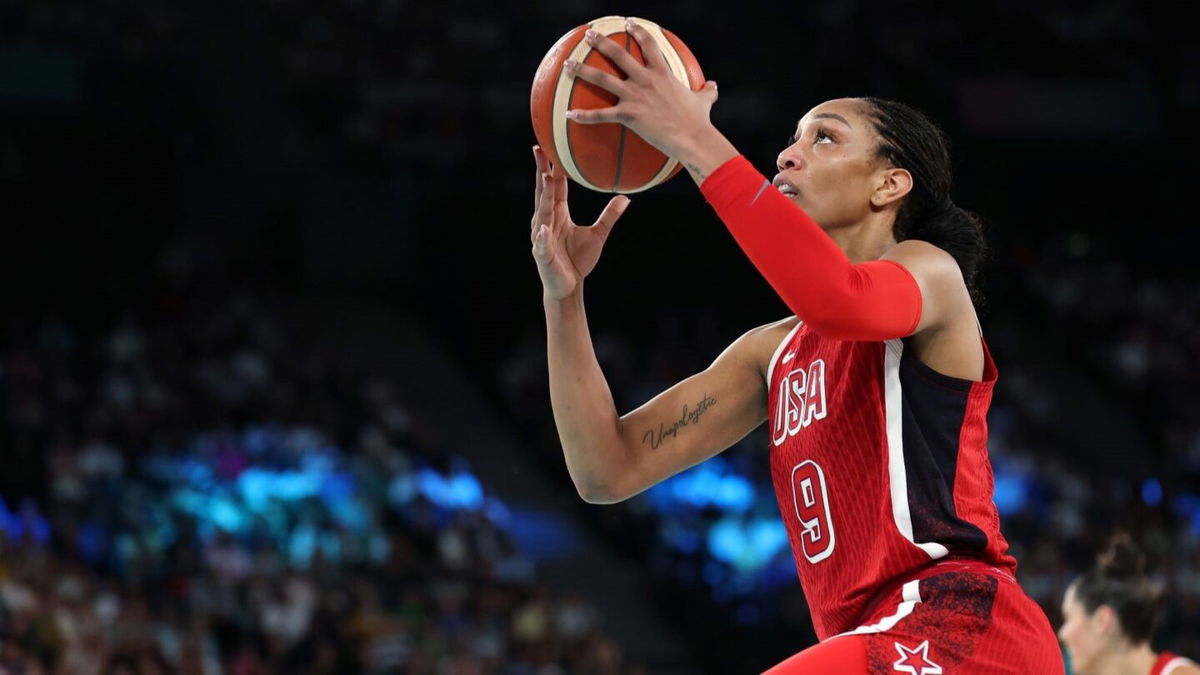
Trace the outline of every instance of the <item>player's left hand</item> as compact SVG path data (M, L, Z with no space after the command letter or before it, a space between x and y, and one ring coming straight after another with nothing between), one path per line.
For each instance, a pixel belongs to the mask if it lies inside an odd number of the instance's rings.
M617 105L603 109L567 111L567 117L581 124L618 123L626 126L665 154L678 158L690 141L701 136L706 129L711 128L710 111L718 96L716 83L708 80L700 91L694 91L674 77L657 43L645 29L634 22L626 22L626 32L635 38L641 48L646 64L641 64L620 45L593 30L588 31L585 38L594 48L613 61L628 77L624 80L597 68L573 61L565 62L567 72L596 85L620 97Z

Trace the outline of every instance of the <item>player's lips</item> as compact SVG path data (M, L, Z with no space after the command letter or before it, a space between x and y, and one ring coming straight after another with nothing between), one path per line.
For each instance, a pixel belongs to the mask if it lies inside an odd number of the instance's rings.
M794 196L798 194L797 188L783 177L781 174L774 176L772 183L783 195Z

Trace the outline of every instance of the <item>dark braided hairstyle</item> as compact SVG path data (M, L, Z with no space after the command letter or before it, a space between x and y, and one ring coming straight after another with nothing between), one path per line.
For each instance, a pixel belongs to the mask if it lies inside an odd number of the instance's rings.
M1083 605L1089 615L1104 605L1111 607L1117 616L1123 633L1135 644L1149 641L1152 635L1161 598L1160 590L1144 575L1146 556L1133 542L1128 534L1121 533L1113 537L1092 568L1075 580L1072 585L1076 599Z
M859 98L869 107L868 114L881 141L877 152L880 158L909 172L913 179L913 188L901 205L894 226L895 237L898 242L910 239L925 241L947 251L958 263L973 300L978 304L983 300L976 284L978 271L988 252L979 217L956 206L951 199L952 167L947 141L942 131L925 115L902 103L870 97Z

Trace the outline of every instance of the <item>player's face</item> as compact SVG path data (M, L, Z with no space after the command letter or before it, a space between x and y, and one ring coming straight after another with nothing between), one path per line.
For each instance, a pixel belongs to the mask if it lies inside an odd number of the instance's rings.
M1073 671L1082 675L1098 671L1107 642L1104 632L1099 628L1095 613L1089 614L1083 604L1075 598L1074 585L1065 594L1062 607L1063 623L1058 634L1070 657Z
M877 184L878 172L888 167L875 155L879 140L865 102L854 99L839 99L820 104L808 112L799 122L789 145L777 156L778 173L774 181L776 187L800 206L827 231L861 222L871 211L871 196Z

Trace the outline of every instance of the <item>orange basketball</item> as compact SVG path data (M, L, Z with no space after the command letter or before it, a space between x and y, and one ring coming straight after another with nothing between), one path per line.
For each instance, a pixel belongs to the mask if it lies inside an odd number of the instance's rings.
M610 16L594 20L569 32L558 40L542 60L534 79L531 98L531 115L536 138L552 162L576 182L588 188L602 192L635 193L659 184L676 174L681 166L622 125L613 123L585 125L565 119L566 110L604 108L617 104L616 96L588 82L565 73L562 64L569 59L605 70L620 77L625 77L611 60L591 48L583 38L589 27L620 44L641 62L645 62L638 42L624 31L626 17ZM697 59L678 37L648 20L630 17L651 34L666 57L672 74L695 90L702 88L705 80Z

